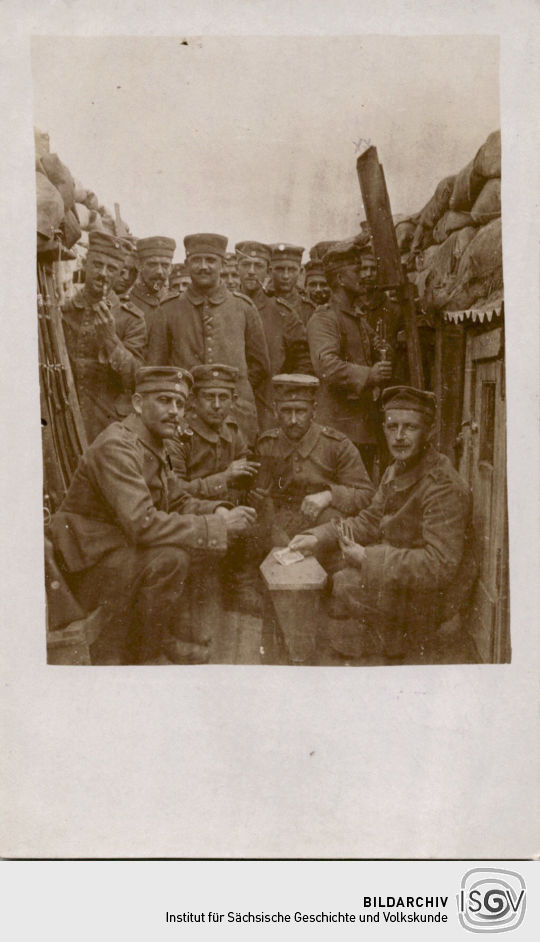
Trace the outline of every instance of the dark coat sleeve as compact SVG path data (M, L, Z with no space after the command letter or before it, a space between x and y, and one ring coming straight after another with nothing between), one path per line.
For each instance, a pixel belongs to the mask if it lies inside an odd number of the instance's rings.
M337 318L333 310L327 306L318 309L308 322L307 331L312 364L317 376L331 385L346 388L350 393L358 395L369 385L370 366L357 364L347 361L342 350L342 341Z
M166 512L158 510L152 502L152 497L144 479L140 454L123 439L108 439L100 449L93 450L88 457L88 476L107 503L117 522L131 543L144 546L171 544L190 550L211 550L223 552L227 546L226 528L223 520L208 511L199 516L202 507L179 497L176 504L181 512Z
M148 340L146 360L148 364L155 365L169 365L169 352L168 321L167 316L162 307L157 308L151 321Z
M351 516L369 505L375 493L375 489L368 475L359 452L348 439L344 438L337 443L337 457L336 482L329 486L332 493L332 505L346 516Z
M136 370L142 365L147 341L145 321L143 317L122 311L122 325L120 333L116 332L114 346L106 348L103 352L111 368L120 375L124 388L130 391L133 387ZM117 332L119 328L117 324Z
M245 301L246 316L245 339L245 351L249 382L254 390L264 386L271 373L269 355L261 319L255 305Z

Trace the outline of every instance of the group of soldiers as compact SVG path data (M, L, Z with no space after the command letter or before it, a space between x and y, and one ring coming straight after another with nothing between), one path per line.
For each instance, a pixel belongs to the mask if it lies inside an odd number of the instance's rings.
M463 606L475 574L469 489L446 458L432 444L436 405L434 394L405 385L399 349L399 319L391 300L376 287L376 266L368 234L346 241L317 243L305 268L305 290L299 290L303 247L243 240L228 254L226 237L209 232L184 237L185 263L173 266L175 240L165 237L141 238L135 245L101 232L90 232L84 285L63 308L64 332L88 443L64 500L50 526L55 553L73 593L86 611L102 606L105 624L91 654L93 664L207 663L212 639L202 631L195 635L185 614L191 583L219 570L224 606L259 616L264 608L258 566L273 547L288 547L304 556L315 555L329 575L325 610L327 642L338 662L359 663L367 650L378 650L384 664L424 650L439 627ZM321 663L315 640L308 657L296 658L293 646L287 651L290 663Z

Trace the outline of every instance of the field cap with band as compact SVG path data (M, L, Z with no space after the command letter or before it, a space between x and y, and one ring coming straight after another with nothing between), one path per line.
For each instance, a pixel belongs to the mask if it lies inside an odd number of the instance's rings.
M336 240L329 241L321 241L315 244L310 250L310 259L313 261L317 261L322 262L323 257L332 246L336 244Z
M288 401L304 401L313 402L319 385L319 381L316 377L305 374L279 374L272 377L272 383L274 391L274 399L279 402Z
M122 240L107 233L96 230L91 230L88 239L88 254L97 252L123 264L126 257L126 245Z
M304 249L303 247L282 243L272 245L271 250L271 258L272 262L280 261L280 260L293 262L299 265L301 265Z
M334 243L325 254L323 258L323 264L325 272L334 272L338 271L342 268L352 265L359 265L362 258L362 255L365 250L355 239L350 239Z
M189 273L187 267L184 263L177 263L172 265L170 273L170 278L172 279L176 277L186 276L190 274Z
M310 259L305 266L306 280L311 276L325 277L324 267L322 261Z
M247 259L261 259L268 263L271 259L271 251L269 245L254 241L243 241L235 244L235 250L238 260Z
M186 400L193 384L192 374L188 371L178 367L156 366L147 366L138 369L135 378L135 389L137 393L153 393L164 392L181 394Z
M197 254L202 255L216 255L225 258L228 238L219 234L207 233L194 234L186 235L183 240L186 254L186 257Z
M239 370L235 367L223 364L201 364L193 367L192 371L193 381L195 390L202 388L229 388L234 391L239 374Z
M153 257L163 257L172 260L176 247L176 241L170 238L161 236L157 236L139 239L137 243L137 252L139 259L144 260Z
M431 392L417 389L409 386L395 386L385 388L381 395L381 406L385 411L393 409L398 410L403 410L416 411L426 415L432 419L435 415L437 404L437 399L435 394Z

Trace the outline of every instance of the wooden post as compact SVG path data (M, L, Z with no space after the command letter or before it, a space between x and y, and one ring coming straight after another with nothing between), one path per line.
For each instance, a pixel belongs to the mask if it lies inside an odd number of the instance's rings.
M424 389L424 380L419 337L417 328L413 286L406 277L403 271L383 169L378 160L376 147L371 146L357 159L357 173L368 224L373 242L377 263L377 276L381 289L396 289L404 318L407 343L410 379L412 385L420 389Z

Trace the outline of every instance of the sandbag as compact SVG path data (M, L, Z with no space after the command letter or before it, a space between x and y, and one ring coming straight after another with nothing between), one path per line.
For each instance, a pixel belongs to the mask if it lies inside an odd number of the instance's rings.
M416 258L416 267L418 271L422 271L431 268L434 260L438 252L439 246L430 246L418 254Z
M474 170L477 175L485 179L501 177L501 130L496 130L490 134L485 142L478 151L474 159Z
M76 181L75 180L74 200L76 204L84 204L88 196L89 192L80 182Z
M487 181L483 187L472 208L471 215L473 220L476 225L484 226L501 215L501 181L497 178L492 178Z
M98 211L99 203L98 199L95 193L91 191L87 191L87 195L85 200L83 201L84 203L90 211Z
M449 309L457 310L464 309L474 304L478 299L487 297L494 292L503 289L502 248L502 223L499 217L476 231L475 235L465 250L458 266L454 285L448 301Z
M453 191L455 176L448 176L439 182L433 195L421 212L419 222L424 229L432 229L447 209L449 205L449 201Z
M84 231L88 230L90 224L90 220L91 214L89 209L82 203L76 203L75 208L81 229Z
M101 214L101 219L103 230L113 235L116 235L115 221L111 215L107 212Z
M474 160L472 160L456 176L452 192L449 201L449 209L456 211L469 211L483 184L483 179L474 170Z
M75 184L72 176L69 170L60 160L56 154L45 154L41 159L41 163L44 171L50 181L56 186L62 197L66 211L72 209L74 205Z
M82 234L80 225L76 215L73 210L69 210L65 214L60 226L62 241L65 246L69 248L77 242L78 242Z
M59 228L61 222L64 215L64 204L61 195L57 189L43 173L37 172L36 176L37 226L37 232L43 236L46 240L52 239L55 231Z
M435 243L439 244L444 242L453 232L472 225L472 219L471 214L462 212L456 212L448 210L441 218L433 230L433 238Z

